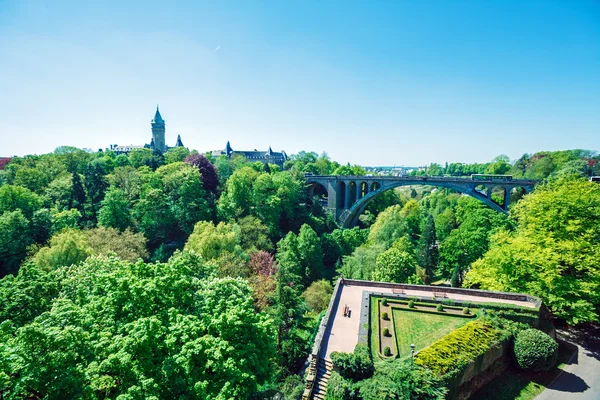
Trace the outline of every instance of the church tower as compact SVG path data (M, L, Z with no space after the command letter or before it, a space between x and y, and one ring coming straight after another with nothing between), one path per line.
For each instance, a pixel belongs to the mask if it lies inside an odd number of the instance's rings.
M154 118L151 122L152 130L152 139L154 144L154 148L162 153L166 153L167 149L165 141L165 122L162 118L157 105L156 112Z

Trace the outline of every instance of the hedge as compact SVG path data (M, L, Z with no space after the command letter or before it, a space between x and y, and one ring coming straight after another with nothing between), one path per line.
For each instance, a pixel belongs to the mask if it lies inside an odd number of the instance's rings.
M415 359L415 363L429 368L435 373L443 375L459 371L477 357L487 352L491 346L497 342L501 335L499 331L488 325L484 326L481 321L473 321L450 333L419 352Z

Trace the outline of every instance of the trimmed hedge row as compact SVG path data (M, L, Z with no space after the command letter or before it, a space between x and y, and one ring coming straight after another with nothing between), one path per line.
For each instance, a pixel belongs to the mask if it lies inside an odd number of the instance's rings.
M396 307L395 309L401 310L404 311L409 311L426 313L456 317L463 318L475 318L476 314L473 313L469 314L455 314L449 313L442 311L437 311L434 307L432 310L424 309L411 308L405 307L407 308L401 307L403 308ZM457 311L462 311L462 308L458 308ZM448 309L448 307L445 308ZM394 310L393 306L392 307Z
M450 333L419 352L415 359L415 363L421 365L426 366L435 373L448 377L452 376L460 371L474 359L488 351L490 347L500 339L502 333L488 325L484 325L481 321L473 321Z

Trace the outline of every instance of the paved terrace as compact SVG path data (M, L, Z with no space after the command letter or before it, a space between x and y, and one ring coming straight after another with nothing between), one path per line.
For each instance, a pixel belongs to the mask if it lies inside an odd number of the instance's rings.
M395 294L391 285L384 284L380 286L372 282L366 282L345 280L343 284L339 284L337 300L331 306L329 322L323 337L319 356L329 359L332 351L352 353L358 342L362 299L365 292L371 292L388 294ZM488 292L486 296L479 295L483 291L458 290L463 293L456 293L450 288L434 287L423 287L418 290L411 285L397 285L403 286L404 296L432 298L434 292L445 293L448 299L467 302L514 304L523 307L536 308L539 304L536 299L523 295L510 295L498 293L495 298L493 292ZM345 304L352 310L350 318L342 316ZM500 298L511 296L515 298ZM474 294L465 294L469 292Z

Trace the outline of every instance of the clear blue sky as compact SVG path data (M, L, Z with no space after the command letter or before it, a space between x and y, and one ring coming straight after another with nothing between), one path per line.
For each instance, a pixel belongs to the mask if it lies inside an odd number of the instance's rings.
M150 141L150 124L157 102L167 125L167 144L173 145L179 133L185 145L203 151L222 148L229 139L234 149L284 149L290 154L300 150L327 151L334 160L365 165L419 165L431 162L457 161L484 162L503 152L513 160L528 152L574 148L600 149L600 1L292 1L79 1L0 0L0 156L51 152L58 144L98 149L112 144L142 144Z

